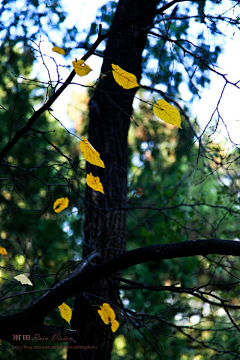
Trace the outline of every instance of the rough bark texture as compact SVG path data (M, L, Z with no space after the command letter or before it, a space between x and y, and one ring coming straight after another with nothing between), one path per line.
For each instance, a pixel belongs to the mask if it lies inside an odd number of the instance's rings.
M107 73L107 79L101 80L90 101L89 141L98 152L105 164L105 169L87 163L87 173L91 172L95 176L99 176L104 188L105 195L96 192L87 187L86 194L86 205L85 240L84 257L97 250L101 257L97 258L98 263L111 258L126 250L126 211L106 211L106 209L126 206L127 196L128 133L134 95L137 89L125 90L115 82L110 71L112 63L118 65L125 70L136 75L139 82L142 70L141 63L142 54L146 40L146 35L132 28L126 28L122 32L111 36L108 40L101 72ZM113 340L113 334L109 325L104 324L97 312L98 306L105 302L115 305L119 304L118 299L118 292L111 290L112 279L104 279L90 287L87 293L77 295L72 320L72 328L78 330L79 334L78 344L85 346L96 346L95 350L68 350L68 360L85 359L89 360L110 359ZM154 0L120 0L111 28L114 29L135 18L140 14L150 14L143 17L134 24L135 28L145 28L151 26L153 19L153 13L158 2Z

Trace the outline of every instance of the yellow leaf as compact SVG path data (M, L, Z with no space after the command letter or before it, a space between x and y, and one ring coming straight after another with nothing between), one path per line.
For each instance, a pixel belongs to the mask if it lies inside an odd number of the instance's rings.
M82 136L83 141L80 141L80 147L83 155L85 159L86 160L90 163L94 165L96 165L100 167L105 168L105 166L103 162L100 158L100 155L92 146L87 140L86 138Z
M116 82L125 89L129 89L140 86L137 82L136 76L122 69L117 65L111 64L113 69L112 74L113 72L113 76Z
M32 282L31 282L27 276L23 274L21 274L14 277L14 279L18 280L20 282L24 285L25 284L33 286Z
M157 100L157 104L154 104L153 109L154 112L156 116L167 123L178 126L179 128L183 128L181 126L181 119L179 111L175 108L169 104L169 103L162 99L163 100Z
M0 246L0 254L3 255L7 255L8 254L5 248L4 248Z
M116 320L115 319L115 315L114 311L110 306L108 303L103 303L103 305L102 305L104 310L106 311L110 319L110 321Z
M110 321L111 323L111 329L114 333L118 328L119 326L119 322L115 320L115 313L113 309L112 309L108 303L104 303L102 304L104 305L100 306L101 310L98 310L99 315L100 313L101 318L106 325L108 325Z
M105 324L109 324L109 318L108 314L105 309L101 306L100 305L101 310L98 310L99 315L100 313L101 318Z
M87 75L91 70L92 72L92 70L88 65L84 63L84 60L78 60L76 61L72 61L73 66L75 71L79 76L83 76Z
M53 208L56 213L60 213L63 210L68 207L69 201L70 200L66 197L62 198L60 198L55 201L53 207Z
M91 172L90 174L87 174L87 178L86 179L87 185L96 191L99 191L103 193L104 195L104 192L102 184L99 177L94 177Z
M53 47L52 50L53 51L59 53L57 54L65 55L65 51L61 48L57 47Z
M111 325L111 329L113 333L114 332L118 329L119 325L119 322L116 320L114 320Z
M59 306L58 307L60 311L60 313L63 319L65 319L70 325L70 323L72 316L72 311L71 309L67 304L63 303Z

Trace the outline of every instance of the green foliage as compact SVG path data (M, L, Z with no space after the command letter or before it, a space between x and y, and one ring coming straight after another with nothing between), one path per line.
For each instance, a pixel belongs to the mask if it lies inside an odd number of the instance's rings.
M1 225L0 234L1 246L7 248L8 256L1 256L1 297L8 297L9 290L13 296L22 292L42 290L49 288L51 284L61 276L65 276L67 267L74 268L76 259L79 259L79 246L81 242L81 229L79 225L79 217L81 213L81 198L84 194L84 189L81 185L81 173L78 166L79 142L62 127L49 113L38 119L37 127L30 130L8 154L1 165L1 176L0 215ZM0 135L1 149L5 146L25 124L34 112L34 107L38 107L45 100L43 95L39 96L38 88L25 80L21 81L21 77L25 79L31 78L32 65L35 59L34 54L31 49L15 39L6 41L2 44L0 51L0 62L1 82L0 86L1 102L1 131ZM38 297L39 292L22 296L10 297L1 303L1 314L10 314L25 308ZM53 210L53 202L64 195L70 198L70 205L64 214L56 214ZM15 282L12 277L22 273L28 273L30 278L34 285L31 289L18 283L13 289ZM3 343L1 350L5 359L15 358L19 357L19 350L14 351L8 343ZM59 312L55 311L45 320L53 325L61 325ZM52 351L51 359L62 357L63 350L59 349ZM50 354L49 350L41 349L37 359L44 359ZM34 351L29 351L28 359L35 358ZM71 166L67 158L59 153L58 148L66 156L71 157Z
M141 103L134 116L140 127L130 129L130 144L131 154L130 159L129 184L130 188L128 206L133 209L128 219L128 250L154 244L172 243L201 238L219 238L228 239L239 235L239 224L232 219L238 218L238 201L235 193L230 195L226 186L219 180L219 173L213 174L208 163L201 158L197 169L196 164L198 148L193 142L193 135L188 127L183 131L160 123L154 119L145 103ZM122 295L123 301L128 303L127 308L131 309L131 316L142 321L135 320L144 334L158 349L162 347L161 355L163 359L180 359L183 354L187 360L198 354L208 359L213 353L211 347L221 350L230 349L229 336L226 337L220 328L232 328L229 320L224 313L216 317L216 307L208 307L199 299L188 295L188 290L199 286L204 288L209 281L213 283L226 283L235 281L228 269L233 265L231 257L210 256L211 260L200 256L192 258L181 258L148 263L125 270L123 275L128 279L152 286L160 285L161 289L157 292L145 290L125 289ZM122 332L127 339L126 352L131 360L136 349L141 349L138 355L140 359L147 356L142 346L142 339L136 330L122 328ZM218 297L225 299L238 297L238 283L228 287L214 286ZM188 335L209 342L209 349L200 349L197 342L189 344ZM221 146L210 144L208 148L210 158L215 151L215 159L222 156ZM155 351L148 344L146 348L148 360L158 358ZM231 331L232 345L237 339L237 331ZM135 190L140 186L145 194L137 195ZM145 314L147 320L143 321L144 317L135 315L139 312ZM183 333L178 329L180 325L187 326ZM193 324L195 315L198 323L195 330ZM178 292L178 285L187 292ZM216 335L215 328L220 330ZM225 176L222 168L221 176ZM227 211L230 207L234 212ZM234 266L239 266L238 260Z
M215 237L226 239L240 238L238 203L239 176L237 166L232 164L232 177L224 167L215 173L213 165L216 159L224 160L221 147L208 142L207 138L202 138L210 161L199 155L199 151L186 116L187 108L182 116L184 131L156 121L150 107L141 101L135 112L135 118L140 127L130 130L129 183L128 207L133 208L128 219L128 249L160 243L170 243ZM84 187L81 182L83 177L79 166L79 142L61 127L50 113L38 119L37 131L33 128L21 139L4 160L1 175L0 215L1 225L1 246L7 247L8 257L1 257L1 290L4 297L13 287L12 278L19 272L28 272L34 285L31 290L46 289L77 264L82 237L84 217L83 206ZM161 286L157 291L126 288L121 293L122 300L129 312L128 326L124 322L119 332L127 339L122 357L114 348L113 359L158 359L156 352L149 343L143 345L143 337L148 338L157 349L162 347L164 359L191 359L198 354L204 358L214 358L211 348L220 344L222 349L234 347L238 334L224 313L215 314L217 309L213 304L209 309L203 306L202 300L193 296L189 289L203 286L209 291L208 282L216 283L215 290L218 297L227 301L230 297L233 303L239 298L238 283L223 287L221 283L232 283L232 275L227 269L239 266L239 262L230 257L211 256L211 260L203 254L192 258L183 258L143 264L124 271L123 275L128 279L152 286ZM0 49L1 97L1 124L0 143L4 146L22 128L34 111L33 107L43 102L44 98L38 95L36 87L24 81L17 81L17 77L29 78L35 58L31 49L27 45L27 36L36 39L40 32L48 35L48 30L64 23L65 15L56 1L42 2L34 0L25 4L21 10L15 9L14 1L4 1L0 18L12 10L13 16L8 25L1 25L3 44ZM203 32L198 33L196 46L184 39L189 36L190 20L186 17L178 22L170 21L167 29L165 23L157 19L159 36L157 40L148 39L143 58L143 80L151 81L151 86L165 85L168 95L181 95L179 86L189 78L188 86L193 98L198 92L198 85L205 86L209 81L208 67L217 60L221 50L217 43L212 47L206 45ZM1 314L10 314L27 307L38 295L27 294L2 301ZM110 25L117 5L115 0L102 7L100 18L106 28ZM70 200L70 206L60 214L54 213L52 206L55 200L66 195ZM83 47L89 48L97 30L96 21L91 27ZM75 26L63 35L63 44L75 41L76 31ZM56 326L62 321L57 311L50 314L45 321ZM196 341L189 346L190 336L209 342L209 348L202 349ZM11 349L3 347L5 359L17 358L18 354ZM140 92L141 98L152 103L157 99L148 93ZM185 60L183 47L195 56L190 64ZM63 357L62 350L51 352L51 359ZM196 6L203 22L204 7L197 1ZM85 136L87 119L86 108L81 134ZM45 359L50 352L41 350L38 359ZM16 296L23 287L18 283L12 292ZM181 16L177 6L171 16ZM198 326L194 326L193 316L198 318ZM152 64L157 65L159 71L152 71ZM213 24L211 31L215 34L218 28ZM144 190L142 194L135 193L138 187ZM226 179L230 180L230 187L223 184ZM26 20L36 27L26 27ZM239 154L230 154L229 161ZM36 356L29 351L28 359ZM187 326L182 333L180 325ZM169 44L169 38L175 39L173 43ZM142 313L142 317L135 316L137 312ZM9 276L9 268L15 269ZM47 22L48 28L41 25ZM193 71L196 65L199 71ZM221 330L215 335L215 329ZM226 328L230 331L220 331Z

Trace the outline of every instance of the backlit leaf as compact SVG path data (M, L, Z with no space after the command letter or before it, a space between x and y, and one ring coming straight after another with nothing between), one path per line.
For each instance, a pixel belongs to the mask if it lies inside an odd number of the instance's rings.
M52 50L53 51L59 53L57 54L65 55L65 51L61 48L57 47L53 47Z
M108 303L103 303L103 305L99 307L102 309L97 311L101 317L101 318L106 325L108 325L111 321L111 329L114 333L118 328L119 326L119 322L115 320L115 313L113 309L112 309Z
M137 82L136 76L122 69L117 65L111 64L113 69L112 74L113 72L113 76L116 82L125 89L129 89L140 86Z
M5 248L4 248L0 246L0 254L3 255L7 255L8 254Z
M53 207L54 211L57 213L59 213L67 207L68 207L69 201L70 200L66 197L62 198L60 198L55 201Z
M118 329L119 325L119 322L116 320L114 320L111 324L111 328L112 332L114 332Z
M67 304L63 303L59 306L58 307L60 311L60 313L63 319L65 319L70 325L70 323L72 316L72 311L71 309Z
M84 60L78 60L76 61L72 61L73 66L75 71L79 76L83 76L87 75L91 70L92 72L92 70L88 65L84 63Z
M101 306L100 305L101 310L98 310L98 312L101 318L106 325L108 325L110 321L109 318L109 316L106 310Z
M14 277L14 279L18 280L20 282L24 285L25 284L33 286L32 282L31 282L27 276L23 274L21 274Z
M87 178L86 179L87 185L96 191L99 191L103 193L104 195L104 192L102 184L100 181L100 178L98 176L96 177L93 176L91 172L90 174L87 174Z
M82 136L83 141L80 141L80 147L84 158L90 163L94 165L96 165L100 167L105 168L105 166L103 162L100 158L100 154L97 152L87 140L86 138Z
M163 100L157 100L157 104L154 104L153 109L154 112L156 116L167 123L178 126L180 129L181 127L181 119L179 111L175 108L169 104L169 103L162 99Z

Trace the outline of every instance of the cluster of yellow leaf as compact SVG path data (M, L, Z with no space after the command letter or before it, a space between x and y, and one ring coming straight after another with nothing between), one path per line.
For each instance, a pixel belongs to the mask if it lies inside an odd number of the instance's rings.
M3 255L7 255L8 254L6 249L5 248L0 246L0 254Z
M179 111L164 100L162 99L157 101L157 103L153 105L153 110L156 116L167 123L178 126L181 129L181 119ZM111 63L112 67L112 73L114 78L117 83L125 89L129 89L141 86L137 82L136 76L135 75L124 70L117 65ZM80 76L84 76L88 74L92 69L88 65L84 63L84 60L77 60L72 62L75 72ZM60 54L65 54L65 51L62 49L54 46L52 50ZM102 73L101 78L107 76ZM94 163L96 165L104 167L104 166ZM88 162L92 163L92 162L85 158ZM99 154L96 151L96 153L99 158Z
M98 310L98 312L101 318L106 325L108 325L111 321L111 329L114 333L118 328L119 326L119 322L116 320L115 319L115 315L114 311L107 302L102 304L104 305L100 306L101 310Z
M88 74L92 70L88 65L84 63L84 60L75 60L77 61L72 61L73 66L76 73L80 76L84 76ZM65 55L65 53L64 49L57 47L53 47L52 50L53 51L59 54L64 55Z
M57 213L59 213L67 207L68 207L69 201L70 200L66 197L62 198L60 198L55 201L53 207L54 211Z
M20 282L20 283L24 285L27 284L25 285L29 285L33 286L33 285L29 278L24 274L21 274L14 277L14 279L15 279Z
M83 141L82 139L80 142L80 146L83 156L85 160L92 164L100 167L105 168L104 162L100 159L100 155L87 140L86 138L82 136ZM99 177L94 177L91 172L90 174L87 174L87 178L86 179L87 185L96 191L101 191L104 195L104 192L102 184Z
M164 100L162 99L163 100L158 100L156 104L154 104L153 109L153 110L157 117L169 124L175 125L181 128L181 120L179 111ZM116 82L125 89L129 89L140 86L137 82L136 76L120 68L118 65L112 64L112 70L113 76Z
M60 313L63 319L65 319L70 325L70 323L72 316L72 311L71 309L67 304L63 303L59 306L58 307L60 311Z
M175 125L181 128L181 119L179 111L164 100L157 100L156 104L153 105L153 110L156 116L167 123ZM125 89L129 89L140 86L137 82L136 76L124 70L117 65L111 63L112 67L112 73L114 78L117 83ZM82 140L80 142L80 146L83 156L85 160L92 164L100 167L105 168L104 162L100 159L100 155L87 140L86 138L82 136ZM84 76L88 74L92 69L88 65L84 63L84 60L77 60L72 62L75 72L80 76ZM96 191L100 191L104 194L102 183L100 181L99 177L94 177L91 172L89 175L88 173L86 179L87 185ZM56 213L59 213L68 206L69 198L62 198L55 201L53 208ZM57 52L60 54L65 54L64 50L60 48L54 47L53 51ZM142 194L141 190L138 194ZM102 76L106 76L103 73Z
M64 49L57 47L53 47L52 50L53 51L59 54L64 55L65 55L65 53Z

